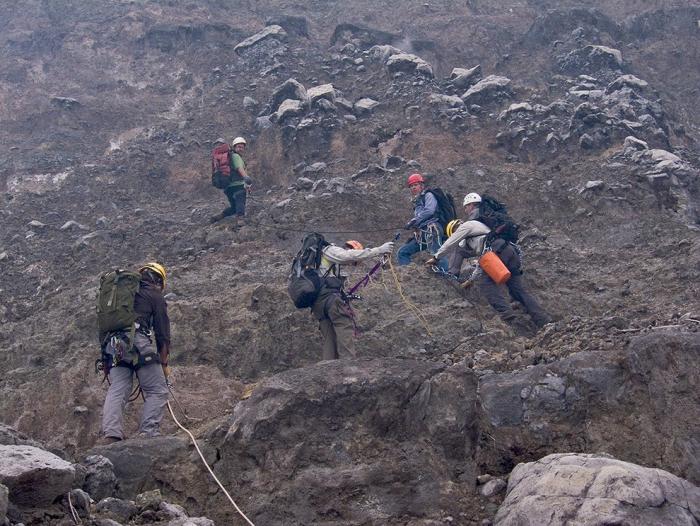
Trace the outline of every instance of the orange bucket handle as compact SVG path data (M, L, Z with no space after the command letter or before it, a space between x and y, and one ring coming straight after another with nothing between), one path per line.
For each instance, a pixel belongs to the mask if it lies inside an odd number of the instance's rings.
M499 285L506 283L511 276L511 273L496 253L490 250L488 250L483 254L479 260L479 265L494 282Z

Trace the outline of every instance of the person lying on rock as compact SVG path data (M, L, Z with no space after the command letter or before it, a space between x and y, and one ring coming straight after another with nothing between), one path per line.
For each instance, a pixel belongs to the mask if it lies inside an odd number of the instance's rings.
M442 242L443 225L440 225L438 202L433 192L425 188L425 180L421 174L415 173L408 177L407 183L413 198L414 214L411 220L404 226L405 230L414 230L414 236L407 241L399 250L397 254L397 261L399 265L409 265L414 255L427 249L431 254L435 254ZM446 262L439 262L440 267L446 269Z
M511 274L506 284L511 298L522 304L536 326L540 328L551 321L551 317L525 288L522 276L520 248L513 242L500 237L496 234L489 236L492 231L484 222L482 198L478 193L469 193L464 198L463 205L466 218L426 264L434 265L439 257L450 256L450 272L458 276L465 257L477 257L483 255L486 243L497 254ZM462 286L467 288L475 283L479 284L480 291L505 322L520 329L520 323L508 300L504 298L499 285L485 272L478 265Z
M124 439L123 420L123 412L133 388L133 380L136 375L143 394L144 402L139 429L139 436L147 438L158 436L160 425L168 398L167 376L169 375L168 360L170 348L170 323L167 311L167 305L163 295L166 279L166 269L160 263L152 262L143 265L139 270L141 280L134 301L133 309L137 317L133 339L133 346L129 344L128 330L116 335L119 338L126 337L125 353L118 356L116 365L109 369L108 377L110 384L103 407L102 425L103 443L115 442ZM155 335L155 346L153 341Z
M216 172L218 163L223 163L225 167L224 172L228 173L217 186L223 190L229 202L229 207L209 219L212 224L228 216L234 216L234 228L238 228L244 225L245 208L248 191L253 182L247 173L244 160L242 156L247 146L246 140L242 137L235 137L229 148L220 138L216 142L212 162L212 170Z
M324 276L322 287L315 302L311 308L312 313L319 322L319 326L323 339L322 360L328 360L351 357L355 357L355 344L354 339L355 327L354 314L344 289L346 278L341 271L341 265L352 264L379 256L390 255L394 247L394 242L388 242L376 248L364 248L360 242L355 240L349 240L341 247L331 244L323 248L321 262L318 270L319 276Z

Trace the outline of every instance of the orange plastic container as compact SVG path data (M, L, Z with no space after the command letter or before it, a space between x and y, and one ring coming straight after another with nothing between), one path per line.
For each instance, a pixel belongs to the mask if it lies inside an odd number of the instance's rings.
M507 268L497 254L492 251L489 251L483 254L479 260L479 264L482 268L494 282L500 285L506 283L511 276L511 272Z

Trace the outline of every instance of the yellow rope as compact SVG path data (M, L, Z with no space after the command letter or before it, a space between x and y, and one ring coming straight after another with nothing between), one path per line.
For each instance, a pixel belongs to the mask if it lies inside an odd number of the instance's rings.
M397 274L392 263L391 259L388 260L389 268L391 272L398 292L402 300L412 313L413 312L424 327L428 335L432 336L427 320L415 304L412 303L405 295L399 279Z
M168 408L173 419L177 426L188 434L205 466L219 487L224 493L236 510L250 526L255 526L242 511L235 502L216 476L209 466L202 453L193 434L187 429L179 423L172 409L170 401L167 401Z

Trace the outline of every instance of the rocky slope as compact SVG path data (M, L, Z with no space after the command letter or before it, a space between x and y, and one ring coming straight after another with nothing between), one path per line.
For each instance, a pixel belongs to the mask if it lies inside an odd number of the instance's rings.
M93 301L100 272L157 258L168 266L175 391L218 472L259 524L476 524L494 519L500 498L477 492L478 474L505 476L517 465L553 453L601 451L699 483L698 390L700 163L699 79L700 11L692 2L534 2L403 2L401 10L388 3L186 2L22 2L16 8L0 7L0 188L4 191L0 207L0 420L66 459L79 463L97 439L104 388L91 370L96 356ZM476 291L463 292L418 264L382 272L356 305L360 336L357 363L317 364L321 342L309 313L295 310L285 293L285 276L304 230L323 230L336 243L350 237L371 245L391 239L411 213L405 177L416 169L459 198L468 191L489 192L506 201L522 225L526 281L557 321L536 334L533 327L518 333L501 323ZM163 438L169 446L148 446L151 455L172 454L173 472L122 473L114 462L126 500L152 488L221 524L237 523L226 502L191 456L184 436ZM223 207L224 197L209 185L209 152L214 139L238 135L249 138L248 164L255 181L247 226L234 232L225 221L212 227L206 219ZM129 467L143 444L119 445ZM238 401L250 383L259 383L250 400ZM136 429L136 408L130 408L129 430ZM9 520L32 522L15 509ZM497 515L506 525L516 511Z

